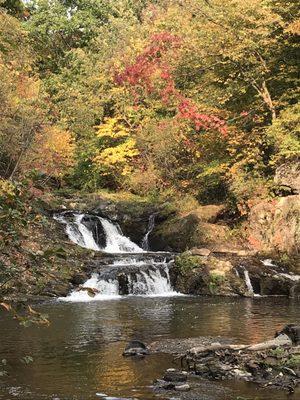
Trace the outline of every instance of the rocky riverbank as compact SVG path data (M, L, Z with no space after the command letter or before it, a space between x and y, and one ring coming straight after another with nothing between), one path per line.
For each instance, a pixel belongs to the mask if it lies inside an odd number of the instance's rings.
M297 266L298 260L293 261L288 269L284 263L265 258L264 254L251 255L251 253L242 251L236 252L211 252L207 249L192 249L176 257L175 262L175 267L172 272L174 288L182 293L198 295L213 295L234 296L238 295L248 297L252 297L256 295L264 296L273 295L281 295L289 297L299 297L300 293L300 275L297 274L298 270Z
M55 195L45 195L40 199L29 197L25 206L31 211L24 214L24 223L15 234L17 241L8 241L0 257L4 272L1 284L1 295L3 300L12 299L40 299L50 297L64 296L87 279L93 270L98 269L107 264L107 255L77 246L70 242L65 232L64 226L52 218L55 211L86 212L89 217L85 222L90 229L99 216L106 218L120 226L124 234L140 246L147 231L150 249L182 253L175 258L174 266L170 269L172 283L175 289L183 293L199 295L238 295L242 296L265 295L284 295L290 297L298 297L300 293L300 264L297 252L291 254L271 252L264 253L251 249L241 234L226 221L226 207L221 205L198 206L195 210L187 212L177 210L175 205L166 201L156 202L130 195L83 194L63 193ZM298 211L293 208L292 216L295 220ZM148 225L151 220L153 224L151 232ZM276 261L261 262L270 258Z
M177 359L181 359L182 370L171 369L167 370L164 376L154 382L154 390L158 392L166 392L170 395L179 392L189 392L189 395L184 395L179 398L186 399L191 398L196 395L199 388L199 378L216 381L231 380L241 380L255 383L264 388L274 388L293 393L298 390L300 382L300 327L295 325L288 325L273 339L265 342L252 345L232 344L200 338L194 339L195 343L199 342L201 344L186 350L184 344L179 351L173 348L173 353ZM157 344L153 344L152 348L160 348Z

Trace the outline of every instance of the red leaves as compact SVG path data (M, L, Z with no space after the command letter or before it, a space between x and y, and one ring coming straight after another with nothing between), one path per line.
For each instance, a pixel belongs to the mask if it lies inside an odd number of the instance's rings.
M171 73L171 68L169 64L163 62L163 56L170 50L174 50L180 46L180 38L167 32L161 32L161 33L153 35L150 39L149 45L143 51L136 59L134 63L125 67L123 71L115 74L114 80L119 85L124 85L126 84L132 87L139 86L144 88L150 93L154 91L153 82L153 76L155 73L160 71L160 76L166 83L167 91L169 92L171 87L174 87L173 79Z
M226 136L227 130L226 121L222 120L216 116L202 113L199 112L197 107L191 100L187 99L183 99L178 106L179 116L181 118L189 120L194 124L196 130L198 131L202 129L205 130L214 130L219 131L222 135Z
M166 58L170 50L174 51L180 47L182 41L179 37L168 32L162 32L151 36L149 44L137 58L133 64L126 66L122 72L116 73L114 78L117 85L128 85L132 90L136 104L140 98L136 88L144 89L149 94L155 92L160 98L162 102L167 103L172 97L178 104L178 112L177 117L191 121L196 131L205 130L214 130L219 132L225 137L227 133L226 122L215 116L198 112L198 107L191 100L184 98L176 88L174 79L172 73L172 67ZM157 81L158 76L162 82Z

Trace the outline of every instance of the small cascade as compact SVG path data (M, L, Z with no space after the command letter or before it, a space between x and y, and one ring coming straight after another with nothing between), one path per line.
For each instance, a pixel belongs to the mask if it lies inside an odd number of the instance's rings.
M271 272L272 271L278 276L284 277L285 278L291 281L295 282L299 282L300 280L300 275L297 275L291 272L288 272L283 268L277 265L270 259L261 260L263 261L261 262L266 266L271 268Z
M252 285L248 271L245 268L244 271L244 275L246 286L250 294L254 294L253 286Z
M75 302L84 302L94 300L105 300L114 299L119 297L118 280L105 280L99 278L98 274L92 274L91 278L86 281L81 287L71 292L67 297L62 298L60 299L64 301Z
M165 297L181 295L172 289L169 273L169 264L154 264L149 266L145 264L131 265L121 265L117 263L108 266L98 273L94 273L82 286L74 290L66 297L60 300L72 302L86 302L98 300L106 300L119 298L122 294L140 296L153 296Z
M169 253L153 253L149 252L148 238L155 225L155 214L151 215L147 232L143 240L143 249L122 234L120 227L104 217L67 211L53 216L56 220L66 226L66 232L70 240L80 246L90 249L107 253L107 255L99 257L99 262L95 262L96 258L94 258L94 268L91 277L82 285L74 290L66 297L60 300L71 302L114 299L124 295L149 296L169 296L180 295L172 289L169 270L173 263L173 256Z
M123 236L122 232L119 226L113 224L113 223L106 219L99 217L105 232L107 243L106 241L106 246L103 250L109 253L117 253L122 252L127 253L136 253L143 252L143 249L136 244L132 242L128 237Z
M72 215L72 219L68 220L66 216L63 213L54 215L54 219L61 223L66 224L66 232L70 240L79 246L87 248L93 250L100 250L100 249L93 236L92 231L87 228L85 224L81 223L85 215L83 214L76 214Z
M141 245L143 250L148 251L150 250L149 245L149 236L153 230L155 226L155 220L156 214L152 214L149 218L148 230L147 231L142 241L142 245Z
M54 215L54 219L66 225L66 232L70 240L78 245L92 250L108 252L109 253L139 253L145 251L128 238L123 235L120 228L107 219L101 217L67 212Z

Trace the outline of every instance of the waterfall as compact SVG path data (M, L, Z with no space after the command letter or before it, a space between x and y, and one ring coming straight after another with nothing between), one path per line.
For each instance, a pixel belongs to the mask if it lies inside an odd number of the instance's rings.
M80 287L75 289L66 297L60 300L72 302L85 302L101 300L107 300L120 298L122 290L124 291L124 287L121 287L120 275L122 274L126 279L126 294L136 296L165 297L181 295L172 289L169 273L169 266L167 263L155 264L150 265L150 267L146 269L137 270L133 272L130 271L130 266L126 265L125 272L119 272L122 271L120 263L117 263L109 266L109 273L107 269L102 273L93 273L91 277ZM146 265L139 263L139 268ZM117 267L115 270L113 267Z
M138 245L134 243L128 238L122 235L121 229L108 220L103 218L99 217L105 232L107 241L106 247L103 250L110 253L117 253L121 252L136 253L143 252L143 249L138 246Z
M245 281L247 288L249 292L249 293L254 294L253 286L252 285L248 271L244 268L244 273Z
M57 221L65 225L66 232L70 240L80 246L90 249L107 253L105 257L99 258L99 265L95 265L92 275L84 284L75 289L66 297L60 300L71 302L114 299L124 295L149 296L169 296L180 295L172 289L169 270L173 262L173 257L168 253L147 253L149 236L154 227L155 215L150 215L148 230L143 240L143 249L122 234L120 227L107 219L93 215L66 211L54 216Z
M137 253L145 251L128 238L123 235L119 227L107 219L96 216L89 216L99 221L104 232L106 245L102 247L96 242L99 236L96 223L94 226L96 233L96 239L93 234L93 231L86 226L83 220L87 217L87 214L79 214L66 212L64 213L54 215L54 219L66 225L66 232L70 240L79 246L98 251L102 251L110 253Z
M142 248L147 251L149 251L150 250L149 245L149 236L153 230L155 226L155 218L156 214L152 214L151 216L150 214L149 220L148 229L142 241Z
M278 265L274 264L273 260L269 259L265 259L261 261L265 266L270 267L271 267L273 272L278 276L280 276L285 278L291 281L297 282L300 281L300 275L297 275L291 272L286 272L282 267L281 269Z

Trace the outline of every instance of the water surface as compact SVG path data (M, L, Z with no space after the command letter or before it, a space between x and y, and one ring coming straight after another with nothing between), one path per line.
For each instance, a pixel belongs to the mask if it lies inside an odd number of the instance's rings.
M79 303L56 302L40 305L39 310L48 314L51 321L51 327L36 327L22 328L4 312L0 313L0 359L7 358L9 376L0 377L0 399L41 400L45 399L60 400L81 400L100 399L99 394L121 398L133 398L147 400L164 398L153 393L150 387L154 379L161 377L165 369L174 366L171 355L152 355L143 359L123 358L121 354L127 341L133 338L138 338L148 343L162 339L204 336L220 336L233 339L241 343L253 343L273 337L275 330L290 322L300 322L300 302L279 297L247 299L234 298L186 297L141 297L129 296L114 300ZM258 390L254 385L242 383L215 383L203 381L201 385L201 396L198 400L229 400L241 396L265 400L296 400L300 394L289 397L280 391ZM32 356L34 361L27 366L19 360L25 356Z

